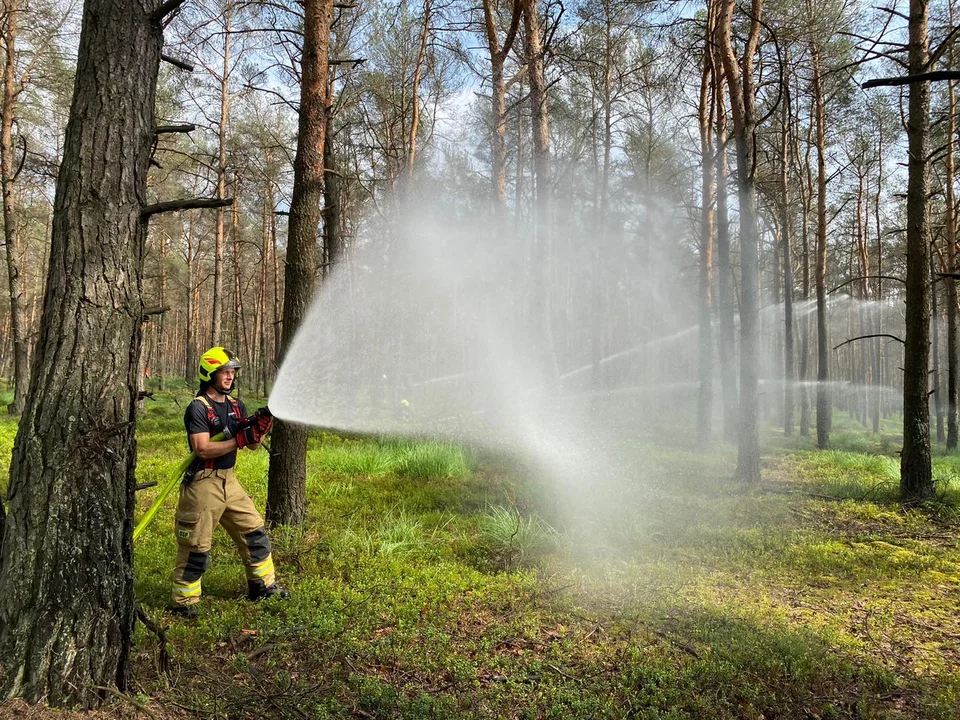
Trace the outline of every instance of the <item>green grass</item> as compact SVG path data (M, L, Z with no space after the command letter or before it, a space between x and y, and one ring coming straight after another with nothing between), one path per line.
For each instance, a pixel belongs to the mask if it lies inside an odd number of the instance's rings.
M271 531L279 577L294 592L291 601L253 605L243 600L243 570L225 533L217 532L197 623L163 617L174 554L172 500L136 545L136 591L149 615L163 618L172 660L169 677L157 672L158 642L138 626L134 658L134 686L154 712L215 717L408 718L943 718L960 717L960 619L955 608L960 586L960 536L955 512L960 456L935 457L940 501L926 507L906 509L897 504L898 449L863 433L862 452L854 451L856 428L843 429L851 440L826 453L775 437L764 459L762 487L746 487L732 479L737 453L727 446L705 453L657 443L623 448L627 469L589 488L563 490L508 458L437 443L313 435L308 449L307 523ZM138 480L162 479L183 455L182 406L163 393L146 410L139 428ZM237 476L263 509L269 456L262 450L240 455ZM14 423L0 419L0 449L12 447ZM138 511L143 512L156 490L138 493Z

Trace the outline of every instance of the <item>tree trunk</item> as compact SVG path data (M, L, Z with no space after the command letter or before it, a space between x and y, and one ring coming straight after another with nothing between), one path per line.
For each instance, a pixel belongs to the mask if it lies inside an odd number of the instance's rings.
M829 382L829 344L827 324L826 289L827 232L825 140L825 115L821 79L821 69L820 46L815 42L811 42L813 73L812 82L816 130L817 168L817 234L815 282L817 305L817 345L818 351L817 396L817 436L818 448L824 449L828 446L832 419L831 400Z
M314 291L320 263L320 248L317 241L320 222L324 175L323 152L327 120L328 58L333 0L306 0L304 7L305 19L301 79L298 144L294 164L294 181L288 228L281 355L289 348L306 312ZM275 424L269 469L266 517L269 524L300 525L306 517L306 457L308 430L306 426L279 420Z
M407 143L408 147L408 152L405 160L407 177L412 178L414 171L417 148L417 143L420 121L420 88L426 57L430 32L430 26L432 11L432 0L424 0L423 8L424 12L421 40L414 72L411 103L411 121Z
M876 320L874 332L878 334L883 333L883 289L882 228L880 208L882 200L883 162L877 164L877 191L874 204L874 217L876 233L877 268L876 297L878 303ZM877 386L874 396L874 404L872 412L872 424L874 433L879 433L883 399L883 388L885 379L884 370L884 346L878 336L874 341L874 351L873 355L874 375ZM884 158L883 133L882 119L878 124L877 158Z
M754 147L756 125L755 92L753 74L754 57L759 39L762 0L752 0L750 32L742 58L742 74L733 50L731 37L733 18L734 0L724 0L719 23L721 53L730 99L737 156L741 246L741 298L740 409L738 433L738 477L747 482L760 482L759 415L759 232L757 227Z
M198 361L197 357L198 333L196 322L199 288L199 273L197 268L198 256L194 246L194 231L193 212L189 212L187 220L186 270L187 278L185 337L185 359L184 376L185 382L188 386L197 382Z
M940 347L939 318L937 290L933 247L931 250L929 260L929 277L931 285L930 299L931 303L932 363L932 378L933 382L932 395L934 404L936 421L936 438L938 443L945 441L944 415L941 386Z
M484 21L488 47L491 57L491 80L492 88L491 107L493 131L491 137L491 195L494 206L500 212L505 208L506 184L506 84L504 76L505 60L511 49L518 25L520 15L519 2L515 3L510 29L502 47L498 36L494 0L483 0Z
M530 91L531 122L533 142L532 154L534 177L534 211L535 223L533 277L533 306L531 310L531 321L534 332L538 332L541 346L540 370L550 382L559 375L554 354L552 331L552 316L548 282L551 251L550 214L550 195L551 181L548 100L545 77L540 24L536 0L521 0L524 26L525 54Z
M697 417L697 446L703 448L710 443L712 424L713 375L712 330L712 304L711 291L713 270L714 172L714 149L712 140L714 108L716 104L713 98L713 57L712 42L715 13L710 9L706 26L699 103L699 124L702 166L701 187L701 209L699 327L699 387Z
M163 311L157 319L157 371L159 375L158 386L159 390L164 391L166 383L167 351L166 324L165 320L167 313ZM166 296L166 263L168 239L165 234L159 234L159 282L158 305L165 308Z
M930 289L928 281L930 247L927 229L927 141L929 118L930 91L928 82L910 83L907 126L908 148L907 224L906 242L907 254L903 406L903 441L900 488L902 498L909 502L931 498L934 493L932 478L929 418L929 398ZM911 0L909 27L909 74L914 75L927 71L929 62L927 29L928 5L926 0Z
M324 140L324 206L323 215L326 257L325 276L340 260L344 250L344 243L342 231L341 202L341 179L338 169L338 164L333 141L333 112L328 114ZM328 91L328 106L332 107L334 89L332 79Z
M949 276L945 281L947 332L947 428L946 447L948 451L956 450L958 441L958 415L957 408L958 386L958 316L956 280ZM954 183L955 167L953 142L948 142L946 152L946 176L944 180L946 192L945 227L947 250L947 273L957 273L956 231L955 226L956 221ZM948 85L948 125L947 138L954 138L956 133L955 109L956 105L954 85L951 81Z
M24 301L26 284L23 275L23 264L25 260L16 228L14 200L14 152L12 131L18 94L15 75L17 26L19 13L18 0L5 0L5 20L2 30L5 58L2 114L0 118L0 180L2 184L4 235L9 286L10 319L13 348L14 382L14 397L8 408L9 414L19 414L23 411L29 379L27 331Z
M781 231L784 296L784 401L783 422L784 436L793 435L794 423L794 390L796 381L794 365L794 331L793 304L794 284L791 253L791 221L788 173L788 159L791 146L790 141L790 110L791 102L788 76L783 83L784 96L782 102L781 125L782 126L780 179L781 187ZM785 74L789 61L789 52L785 50L784 58Z
M231 35L232 5L228 4L224 9L223 56L222 74L220 78L220 116L218 132L217 199L224 199L226 187L226 151L230 101L228 85ZM222 345L223 288L224 248L225 244L224 231L224 208L220 206L217 210L214 262L214 283L211 316L211 346Z
M85 1L76 78L56 192L48 279L26 406L20 422L10 472L9 507L0 574L0 666L4 667L0 695L59 705L95 706L104 700L109 686L127 687L134 616L133 551L136 379L141 349L142 271L146 226L141 216L154 129L155 90L162 43L161 23L149 18L159 1L124 2Z
M812 144L810 140L811 130L808 125L806 149L799 186L802 193L802 225L801 229L802 251L802 291L805 309L800 325L801 329L801 342L799 372L801 384L801 402L799 434L803 437L808 437L810 430L810 394L808 384L809 373L811 325L810 318L810 216L812 209L813 185L810 152Z
M721 374L724 439L728 442L734 441L737 433L738 394L736 370L735 300L734 279L728 216L727 165L726 144L728 140L724 90L725 79L722 75L722 63L719 53L719 45L714 42L717 53L714 63L715 88L713 92L716 104L716 230L717 288L720 338L718 344Z

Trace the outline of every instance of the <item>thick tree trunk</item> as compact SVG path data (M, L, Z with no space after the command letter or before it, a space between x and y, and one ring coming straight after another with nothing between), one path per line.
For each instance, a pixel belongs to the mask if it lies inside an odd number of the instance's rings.
M298 144L294 164L294 182L288 229L283 315L282 354L290 346L310 303L320 268L320 249L318 242L324 174L323 151L327 120L328 56L334 0L307 0L304 7L305 19L301 79ZM308 427L291 422L277 421L274 428L268 482L266 517L269 524L300 525L306 517L306 458Z
M930 89L927 81L910 84L907 127L908 147L907 225L906 241L907 257L903 406L903 447L901 457L901 497L907 501L923 500L933 496L929 419L930 287L928 281L930 251L927 222L927 140L929 120ZM909 27L909 75L927 71L929 58L927 32L928 10L927 0L911 0Z
M738 477L747 482L760 482L759 411L759 232L757 225L754 150L756 120L753 64L759 38L762 0L752 1L750 32L742 57L742 71L732 48L733 0L724 0L719 23L721 53L731 104L737 157L741 247L741 299L740 408L738 434Z
M23 412L29 377L27 332L24 302L26 285L23 273L25 259L16 227L14 196L14 152L12 131L18 94L15 75L17 27L19 9L17 0L6 0L4 7L5 21L1 30L5 55L2 114L0 118L0 183L2 187L4 234L9 287L10 321L13 346L14 396L7 409L11 415Z
M59 705L95 706L104 699L104 687L126 688L134 617L133 555L136 377L141 349L142 271L146 226L141 216L154 127L155 90L162 43L161 24L150 19L158 0L122 3L90 0L85 1L75 86L56 192L48 280L27 401L17 435L10 474L9 507L0 574L0 666L4 667L0 697L17 697Z

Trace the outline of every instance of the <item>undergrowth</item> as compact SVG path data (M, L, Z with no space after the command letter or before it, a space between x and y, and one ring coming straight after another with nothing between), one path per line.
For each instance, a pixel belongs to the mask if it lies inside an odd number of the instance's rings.
M956 612L960 573L955 505L960 461L952 455L934 458L940 499L930 506L906 509L896 503L898 457L867 433L860 453L853 442L819 453L796 439L771 439L760 487L745 487L732 478L736 450L686 451L676 443L631 446L630 470L568 503L554 485L506 459L446 444L312 435L307 453L307 522L270 531L280 581L293 592L288 602L247 603L242 566L227 536L217 531L197 622L164 616L174 555L172 499L136 545L136 593L146 611L165 626L169 671L159 670L159 639L138 625L132 688L158 717L273 718L830 718L955 718L960 716L960 620ZM139 431L138 481L164 479L185 451L182 427L183 400L166 393L147 406ZM240 454L237 475L262 510L266 499L268 454L263 450ZM0 450L11 448L14 423L0 420ZM153 489L138 493L138 513L156 497Z

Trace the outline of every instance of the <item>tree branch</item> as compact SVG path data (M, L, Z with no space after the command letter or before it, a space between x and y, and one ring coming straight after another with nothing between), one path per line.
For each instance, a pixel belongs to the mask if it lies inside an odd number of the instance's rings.
M190 123L184 124L162 125L155 127L155 132L157 135L175 133L188 133L193 131L197 128L194 124Z
M179 8L186 0L166 0L151 14L150 19L155 22L161 22L165 17Z
M878 275L869 275L865 276L861 276L852 278L828 291L828 294L831 294L851 283L861 280L870 280L875 279L890 280L902 283L906 283L904 279L896 276Z
M888 78L876 78L867 81L862 84L862 89L866 89L883 86L899 86L921 82L951 80L956 80L960 79L960 71L948 70L942 71L935 71L904 76Z
M879 333L877 334L871 334L855 337L847 340L832 348L836 350L845 345L860 340L874 338L887 338L904 344L904 340L892 334Z
M189 209L195 209L214 208L231 206L235 202L233 198L218 199L212 198L188 198L184 199L159 202L145 206L141 211L141 217L146 219L154 214Z
M193 65L173 57L165 54L161 54L161 60L173 65L187 72L193 72L194 68Z

